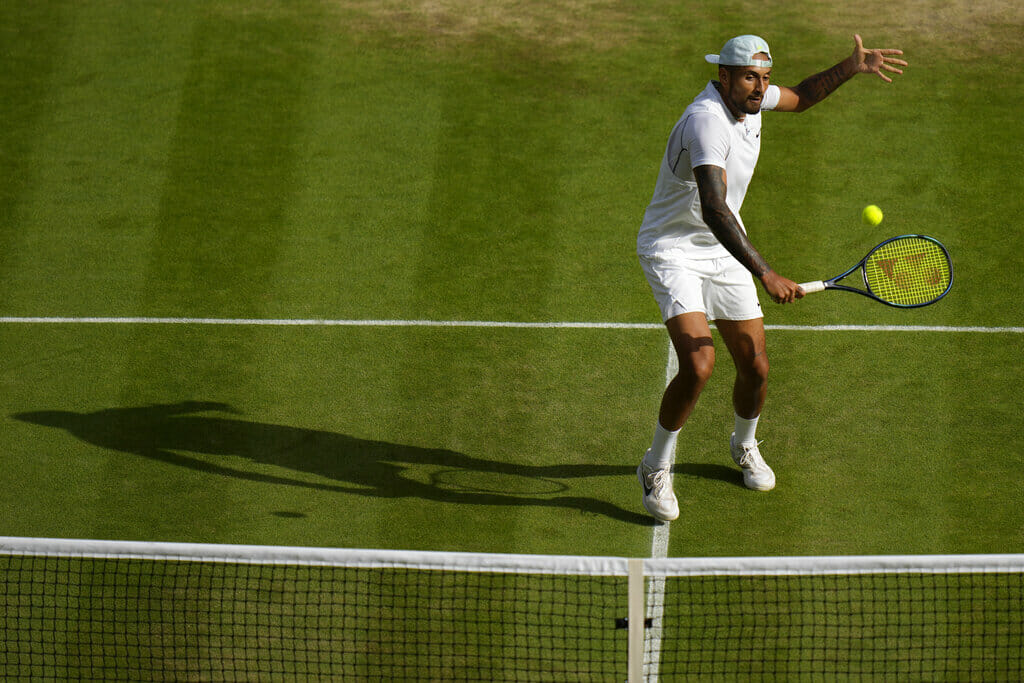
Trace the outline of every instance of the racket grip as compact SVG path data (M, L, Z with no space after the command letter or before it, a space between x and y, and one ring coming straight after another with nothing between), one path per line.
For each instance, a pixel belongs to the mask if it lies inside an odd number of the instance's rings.
M806 294L822 291L826 289L824 281L814 281L812 282L802 283L798 285Z

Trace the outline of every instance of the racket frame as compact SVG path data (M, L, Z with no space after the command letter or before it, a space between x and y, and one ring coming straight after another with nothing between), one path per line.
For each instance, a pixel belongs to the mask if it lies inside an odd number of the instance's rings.
M892 307L905 309L926 306L934 303L946 296L952 288L953 280L953 264L948 251L942 243L930 236L918 234L906 234L896 236L885 240L874 247L856 264L841 274L827 280L810 282L799 285L807 293L817 292L826 289L835 289L857 293ZM910 304L901 304L888 301L879 297L870 291L865 265L869 258L877 251L888 244L897 240L906 238L917 238L926 240L938 246L945 256L948 264L950 277L946 287L942 293L926 302ZM860 268L865 290L837 283Z

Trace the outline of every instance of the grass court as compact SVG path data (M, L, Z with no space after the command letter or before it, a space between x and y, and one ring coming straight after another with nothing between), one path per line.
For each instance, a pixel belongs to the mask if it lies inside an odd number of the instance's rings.
M918 2L868 11L809 0L758 4L573 0L551 3L298 1L68 2L53 0L0 7L0 316L1 533L22 536L620 556L649 556L652 525L641 508L634 469L649 441L665 375L668 336L659 328L26 323L24 317L658 323L658 314L634 255L636 235L671 125L714 73L702 58L738 32L764 35L775 55L774 82L790 86L848 56L857 31L869 47L900 47L911 65L892 85L860 76L804 115L766 114L761 160L742 213L754 242L778 271L798 281L834 276L891 234L922 232L942 240L953 254L956 282L948 298L925 310L895 311L855 295L825 293L784 308L765 302L766 324L802 327L768 332L773 378L758 437L780 484L769 495L746 491L728 456L732 369L725 353L679 445L676 486L683 514L671 527L669 556L961 553L1019 553L1024 545L1018 442L1021 335L1019 331L822 331L824 325L1020 327L1024 322L1018 298L1024 198L1017 113L1024 99L1012 79L1023 46L1021 7L1011 2ZM874 229L859 223L860 209L879 204L887 218Z

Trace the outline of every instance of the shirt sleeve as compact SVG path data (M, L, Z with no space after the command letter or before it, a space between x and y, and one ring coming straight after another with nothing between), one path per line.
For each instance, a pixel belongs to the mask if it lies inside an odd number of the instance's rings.
M730 148L731 136L728 127L720 118L709 112L697 112L691 116L684 130L682 141L684 147L689 151L691 168L695 169L700 166L709 165L725 168L727 158Z
M773 110L778 104L781 98L781 89L775 85L769 85L762 99L761 110Z

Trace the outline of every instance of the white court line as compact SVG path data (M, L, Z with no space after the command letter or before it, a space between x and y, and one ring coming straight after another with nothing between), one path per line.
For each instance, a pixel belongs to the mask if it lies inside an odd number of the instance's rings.
M855 331L882 332L932 332L957 333L1024 334L1024 327L993 327L971 326L925 326L903 325L765 325L766 330L789 331L813 331L832 332Z
M26 317L0 316L0 324L83 324L106 325L196 325L245 326L311 326L362 327L430 327L575 329L652 330L664 330L664 325L660 323L578 322L528 322L506 321L329 319L204 318L198 317L46 317L40 316ZM769 324L764 327L770 331L835 332L855 331L876 332L988 333L993 334L1024 334L1024 327L885 325L801 325Z
M460 327L483 328L539 328L598 329L664 329L664 325L651 323L577 322L523 322L509 321L407 320L341 319L285 319L229 318L167 317L0 317L0 324L85 324L108 325L207 325L236 326L328 326L351 327Z
M665 594L665 577L650 577L646 597L647 605L647 618L651 620L651 627L645 630L645 645L644 680L653 683L657 683L659 676L662 630ZM654 527L652 538L651 558L660 559L668 557L670 530L670 522L663 522ZM665 382L666 388L679 371L678 358L671 340L669 338L665 374Z

